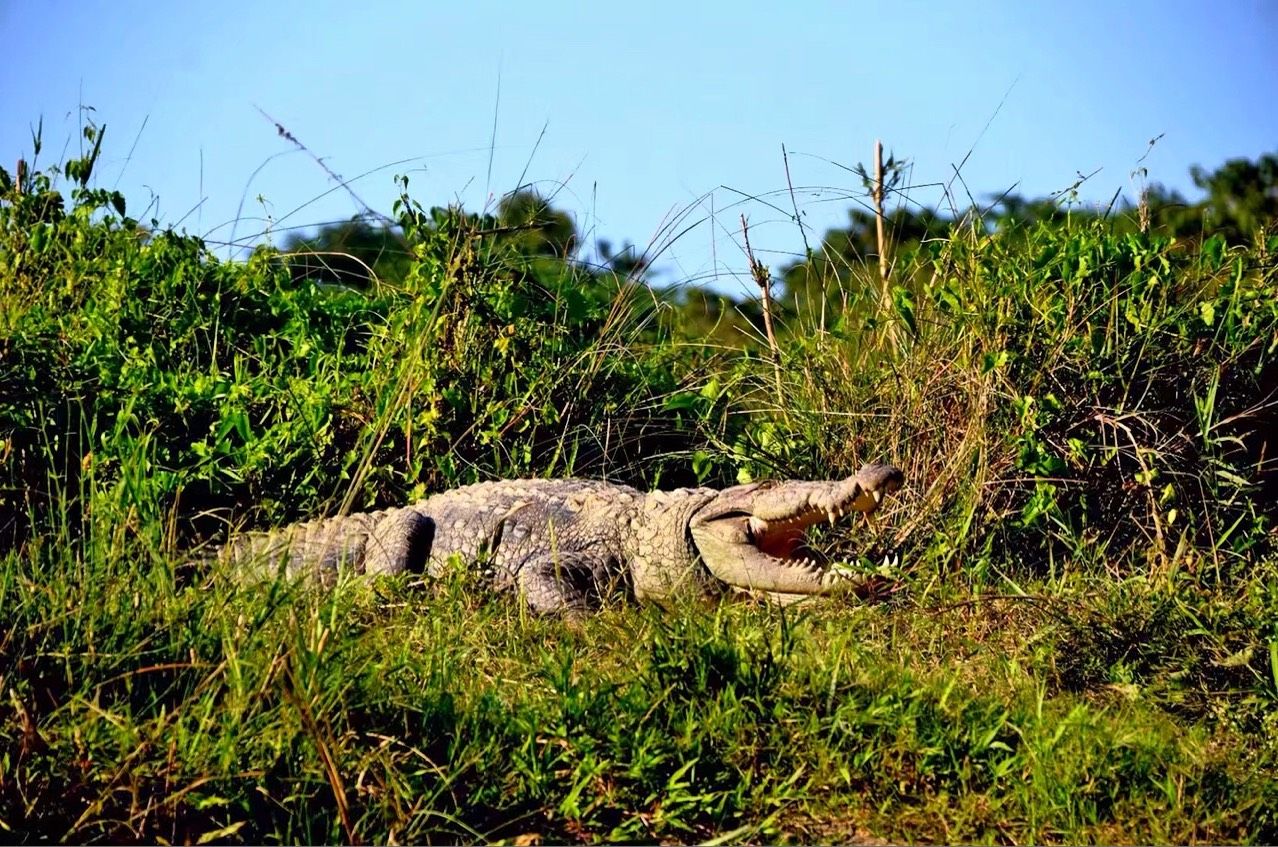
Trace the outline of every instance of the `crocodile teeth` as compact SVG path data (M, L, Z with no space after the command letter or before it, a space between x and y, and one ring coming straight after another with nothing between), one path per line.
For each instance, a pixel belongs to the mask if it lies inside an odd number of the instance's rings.
M875 490L872 492L872 496L876 504L881 504L884 495L882 490Z
M827 512L827 516L829 523L832 528L836 526L837 518L836 512L833 509Z

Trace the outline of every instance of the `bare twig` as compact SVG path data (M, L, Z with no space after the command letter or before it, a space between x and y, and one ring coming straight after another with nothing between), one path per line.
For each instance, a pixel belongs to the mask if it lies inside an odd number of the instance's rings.
M255 106L258 112L267 120L275 126L278 136L290 142L299 150L307 154L324 170L326 174L343 188L362 208L365 214L375 218L385 224L393 226L395 222L383 214L371 208L354 190L348 181L331 169L328 164L305 145L292 133L280 123L259 107Z

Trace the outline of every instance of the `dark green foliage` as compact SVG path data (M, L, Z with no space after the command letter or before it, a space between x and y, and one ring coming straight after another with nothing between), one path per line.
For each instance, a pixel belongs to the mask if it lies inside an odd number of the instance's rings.
M1231 159L1213 173L1199 167L1192 168L1192 176L1195 184L1208 193L1207 206L1212 226L1235 238L1246 238L1260 228L1273 225L1278 216L1278 155L1267 153L1254 162L1244 159Z
M294 233L285 240L283 248L291 276L295 279L302 278L365 289L376 281L398 282L408 274L411 263L408 247L399 233L391 228L372 224L366 220L356 218L346 222L324 226L310 236Z

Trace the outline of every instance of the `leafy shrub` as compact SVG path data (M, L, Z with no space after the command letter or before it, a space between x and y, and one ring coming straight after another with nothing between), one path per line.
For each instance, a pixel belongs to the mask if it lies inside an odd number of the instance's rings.
M44 173L10 185L0 204L0 271L6 278L0 342L0 427L4 432L5 482L0 494L0 528L10 540L26 537L32 523L73 525L95 493L121 486L116 504L161 524L176 514L181 544L213 533L228 516L257 525L294 519L329 507L364 508L402 501L444 487L494 476L605 472L642 484L662 472L662 456L689 449L694 424L662 399L680 385L680 362L633 342L643 317L640 290L552 255L528 254L493 221L451 210L425 211L404 196L399 205L411 261L404 279L358 289L292 273L270 248L260 248L245 262L220 261L197 238L168 231L147 231L116 213L124 204L97 193L76 192L68 214Z

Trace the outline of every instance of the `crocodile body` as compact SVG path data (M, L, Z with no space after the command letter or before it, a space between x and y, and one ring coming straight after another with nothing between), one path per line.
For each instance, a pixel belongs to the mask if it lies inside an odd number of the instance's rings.
M903 482L900 469L873 463L846 480L826 482L762 482L722 489L702 488L644 493L627 486L587 480L517 480L480 483L435 495L407 507L329 518L234 538L221 555L240 566L287 570L330 583L342 569L365 574L419 573L437 578L457 560L478 568L494 590L516 592L537 612L578 612L593 609L615 596L657 601L682 592L712 592L727 586L788 597L828 593L846 586L846 579L802 554L805 528L821 520L835 521L851 510L871 513Z

